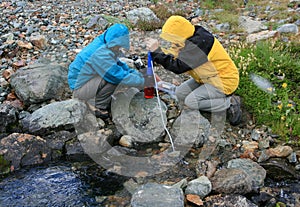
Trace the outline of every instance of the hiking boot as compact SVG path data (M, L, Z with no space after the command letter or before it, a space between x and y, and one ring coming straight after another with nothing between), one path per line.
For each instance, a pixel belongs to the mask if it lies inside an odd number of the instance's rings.
M229 108L227 109L227 113L228 119L231 125L235 126L241 123L242 116L242 112L240 106L240 97L238 96L232 95L231 98L231 104Z
M98 109L94 111L95 115L97 118L102 118L100 119L105 120L109 118L110 116L108 111L106 110Z
M110 116L110 115L108 110L104 109L99 109L94 106L91 104L87 102L86 103L86 104L90 110L95 116L97 118L102 118L100 119L105 120L111 117Z

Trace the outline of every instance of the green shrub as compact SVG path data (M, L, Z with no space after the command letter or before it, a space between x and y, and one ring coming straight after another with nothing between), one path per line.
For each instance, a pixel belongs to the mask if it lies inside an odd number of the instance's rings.
M150 21L139 19L137 22L136 27L141 30L144 31L151 31L161 28L164 22L160 21L159 22L155 21Z
M103 15L103 19L104 17L108 22L108 23L112 24L119 23L125 24L128 28L132 29L133 27L132 23L130 21L126 19L119 19L119 18L107 15Z

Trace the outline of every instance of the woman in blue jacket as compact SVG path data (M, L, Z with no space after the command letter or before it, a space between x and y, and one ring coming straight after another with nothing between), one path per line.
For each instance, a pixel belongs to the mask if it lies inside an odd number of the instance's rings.
M119 49L124 48L128 50L130 46L128 28L122 24L115 24L106 30L106 31L96 38L79 53L69 67L68 77L68 81L70 88L73 92L73 97L84 100L89 100L95 97L96 116L103 118L108 118L108 109L110 108L111 96L119 83L123 83L122 84L135 87L141 87L144 83L144 79L141 73L134 69L129 68L127 64L119 60Z

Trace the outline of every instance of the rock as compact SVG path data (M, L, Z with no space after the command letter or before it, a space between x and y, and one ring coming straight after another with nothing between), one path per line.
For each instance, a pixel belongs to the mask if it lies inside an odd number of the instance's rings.
M73 139L73 140L67 142L65 146L66 151L66 155L68 158L75 159L81 159L84 157L81 155L85 154L85 152L81 145L81 144L77 139Z
M267 152L270 157L288 157L293 151L293 149L289 146L276 146L278 147L268 149Z
M250 34L254 33L259 32L262 30L266 30L267 29L266 26L263 25L262 22L253 20L251 19L253 18L242 16L240 17L239 18L240 26L245 29L248 34Z
M188 182L186 178L185 178L180 181L172 185L172 188L186 188Z
M203 202L200 197L201 196L190 194L186 195L187 202L188 201L198 206L203 206Z
M2 78L0 78L0 87L7 88L5 87L9 87L9 83L6 81L4 77Z
M62 93L64 88L67 83L67 70L61 66L56 64L46 63L35 63L35 64L24 67L20 69L15 73L12 74L10 83L16 94L25 104L29 104L42 102L54 98L59 98Z
M248 174L243 171L245 170L230 168L228 169L222 169L216 172L214 176L210 179L212 184L212 188L214 192L215 191L219 193L228 194L239 194L243 195L252 191L252 181Z
M50 150L47 146L46 140L41 138L42 137L26 134L13 133L8 136L4 138L0 141L1 145L0 146L0 155L6 160L11 163L14 169L18 169L22 166L26 166L30 165L41 164L45 162L50 160Z
M261 192L257 195L255 195L251 197L252 202L253 201L260 206L269 206L271 205L266 205L273 197L270 193L266 192Z
M19 69L18 68L26 66L26 62L24 60L20 60L18 61L13 63L12 67L13 65L13 68Z
M3 103L5 104L0 104L0 132L2 133L8 131L9 131L9 127L15 124L17 124L17 109L13 106L9 104Z
M165 104L161 101L160 102L162 109L159 106L156 98L150 99L146 99L143 97L143 93L139 92L137 88L129 88L126 92L122 92L114 95L111 108L113 121L116 127L121 134L131 136L133 142L149 143L152 142L160 141L164 132L164 127L162 123L162 118L166 124L166 112L167 108ZM161 110L162 110L163 117L161 117Z
M129 147L129 148L133 146L132 139L132 137L128 135L124 135L120 138L119 143L120 145L125 147Z
M246 38L246 42L251 43L262 40L274 37L279 33L276 31L271 31L265 30L267 31L262 31L257 33L248 35Z
M126 16L128 20L134 24L134 25L137 24L138 20L148 21L151 22L155 21L159 22L159 20L155 14L151 9L145 7L141 7L141 8L134 9L127 12L126 11Z
M266 177L266 170L258 164L255 162L249 159L232 159L234 160L230 160L227 165L227 168L233 168L245 170L243 171L248 174L248 175L252 181L252 190L254 190L254 191L264 186L264 180Z
M18 46L22 48L31 49L33 48L33 45L30 43L21 41L17 41Z
M99 130L95 132L94 131L88 132L81 134L78 135L78 139L80 142L80 143L86 154L91 155L89 156L96 159L93 159L97 162L98 161L97 156L102 153L106 152L112 148L111 143L112 145L113 139L111 138L111 134L106 133L104 130Z
M208 178L205 176L201 176L189 182L185 190L185 194L191 194L200 196L202 199L210 193L212 189L212 185Z
M60 128L69 129L74 128L74 125L80 122L83 118L85 114L87 109L86 105L82 102L76 99L72 99L64 101L58 102L54 102L43 107L35 111L30 115L21 120L22 125L24 129L29 131L31 133L42 134L51 132L52 130L56 130Z
M86 25L87 28L89 29L95 26L97 23L100 17L101 16L97 15L92 17L91 17Z
M242 146L245 150L253 152L258 149L258 142L254 141L249 142L249 141L244 140L242 141L243 145Z
M3 71L2 74L2 75L5 80L9 80L11 76L11 75L15 73L13 69L7 69Z
M162 185L153 183L148 183L144 185L143 185L137 189L135 193L132 195L131 202L131 206L134 207L150 207L148 206L163 207L169 206L176 207L184 207L184 196L182 190L179 188L171 188L167 186Z
M39 49L45 49L47 46L47 40L45 36L43 35L35 34L37 35L32 35L30 38L31 43Z
M132 179L127 180L129 181L124 182L123 186L127 189L126 190L132 194L134 194L134 193L137 189L139 186L139 184L131 178Z
M198 176L204 175L208 177L209 178L211 178L217 170L217 166L219 163L218 161L214 160L211 161L207 160L200 160L199 158L198 162L198 166L197 164L196 171Z
M47 143L47 145L51 150L51 158L52 160L56 160L60 158L64 155L66 147L66 143L71 140L75 138L76 136L74 132L73 133L68 131L57 131L59 132L54 132L54 133L44 137Z
M246 198L246 197L239 195L224 195L226 196L214 195L216 196L211 196L205 199L205 207L259 207L253 203Z
M296 164L297 162L297 156L296 152L292 152L288 157L289 162L292 163Z
M230 24L228 23L221 23L223 24L218 24L215 26L218 31L229 31L230 29Z
M174 122L170 131L171 134L175 145L193 146L194 145L198 147L203 145L206 141L208 138L210 128L210 124L208 120L201 115L198 110L183 110L178 118Z
M297 34L299 30L298 31L298 26L295 24L285 24L283 25L276 30L280 33L292 33Z
M255 141L258 141L261 135L261 132L259 130L255 129L253 131L252 129L251 135L251 139Z
M110 25L110 22L104 17L106 16L95 16L93 17L89 20L89 21L87 25L87 28L91 28L95 27L99 29L99 30L103 30L107 29ZM120 20L121 19L115 18L115 22L119 22Z
M270 159L264 162L261 162L260 165L265 168L267 172L267 176L275 180L279 180L296 179L300 179L300 173L297 171L296 171L295 167L284 160L279 158L270 158Z

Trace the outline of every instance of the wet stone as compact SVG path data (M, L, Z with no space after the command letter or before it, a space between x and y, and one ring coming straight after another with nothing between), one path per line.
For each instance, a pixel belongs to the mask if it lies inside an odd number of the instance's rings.
M251 192L252 188L252 184L251 179L243 170L231 168L232 169L222 169L216 172L215 174L211 179L213 190L220 193L229 194L233 193L234 194L245 194Z
M157 184L153 183L148 183L138 188L134 194L132 195L131 204L132 207L150 207L148 206L163 207L169 206L176 207L183 207L184 205L184 198L182 190L179 188L171 188L167 186Z

